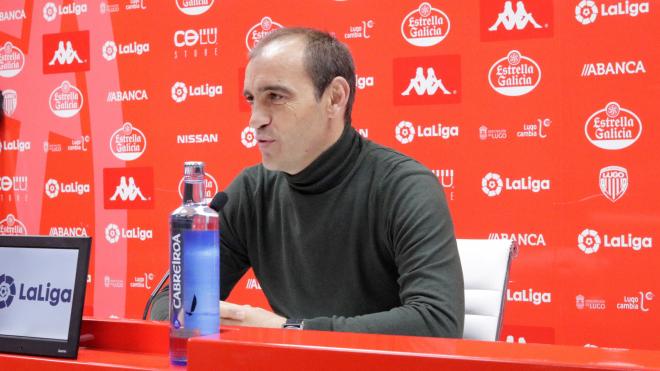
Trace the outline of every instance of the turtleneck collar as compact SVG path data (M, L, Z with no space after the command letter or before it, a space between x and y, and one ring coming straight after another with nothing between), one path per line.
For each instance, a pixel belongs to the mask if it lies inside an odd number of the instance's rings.
M291 188L302 193L314 194L324 192L338 185L350 171L355 164L362 146L362 141L360 136L351 125L346 125L339 139L308 166L300 172L294 175L283 173Z

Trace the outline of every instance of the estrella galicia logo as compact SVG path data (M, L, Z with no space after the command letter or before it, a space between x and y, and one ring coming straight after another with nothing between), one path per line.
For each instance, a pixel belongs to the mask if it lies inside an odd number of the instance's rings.
M0 277L0 309L7 308L10 306L16 293L16 288L14 283L14 279L10 276L3 274Z

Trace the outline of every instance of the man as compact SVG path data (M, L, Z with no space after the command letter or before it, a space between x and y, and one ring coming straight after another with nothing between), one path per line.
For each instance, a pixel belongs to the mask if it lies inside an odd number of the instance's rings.
M355 74L352 58L347 48L328 34L309 29L287 28L278 30L264 38L251 53L244 80L244 94L252 109L249 125L254 128L263 163L244 170L227 189L229 201L221 213L221 299L226 299L235 284L251 266L275 314L264 309L224 302L220 305L223 324L268 327L293 327L306 329L453 337L462 337L464 309L462 272L451 221L442 188L431 172L410 158L360 137L351 126L351 110L355 95Z

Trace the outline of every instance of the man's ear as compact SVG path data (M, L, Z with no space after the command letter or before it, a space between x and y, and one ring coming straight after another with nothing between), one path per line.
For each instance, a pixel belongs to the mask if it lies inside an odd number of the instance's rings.
M344 114L350 93L350 88L349 84L345 78L337 76L331 82L326 90L326 94L328 94L329 100L327 108L329 117L334 118L338 117L343 119Z

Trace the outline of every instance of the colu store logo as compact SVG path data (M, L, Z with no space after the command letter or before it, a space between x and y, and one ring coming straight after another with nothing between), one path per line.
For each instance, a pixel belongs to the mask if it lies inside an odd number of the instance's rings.
M20 283L19 288L16 289L17 283L12 276L2 274L0 277L0 309L9 308L16 298L21 301L38 302L46 302L54 307L62 303L71 303L73 289L67 289L52 287L50 281L44 284L28 285L24 283Z
M612 150L617 150L627 148L636 142L642 134L642 123L639 117L632 111L622 107L616 102L610 102L604 108L597 111L588 118L585 124L585 135L590 142L601 149Z
M218 31L217 27L210 27L208 28L201 28L196 30L192 29L185 30L179 30L174 33L174 45L177 47L191 47L199 45L201 46L210 45L217 45L217 37Z
M482 191L489 197L499 196L503 190L512 191L526 191L536 193L543 191L547 191L551 189L551 183L549 179L536 179L530 176L523 178L505 178L504 181L498 173L489 172L482 179Z
M428 2L424 2L416 9L407 14L404 18L401 25L401 31L402 35L407 42L415 46L422 47L429 47L438 44L446 38L450 30L450 21L448 16L442 11L433 7Z
M552 297L550 292L541 292L535 291L531 288L527 289L528 290L512 291L511 289L507 289L507 301L519 302L526 303L531 303L537 306L543 304L547 304L552 302Z
M625 234L616 234L612 235L608 234L604 234L602 239L599 232L593 229L585 228L578 236L577 240L579 249L586 254L589 255L596 253L601 247L621 249L631 249L635 251L639 251L643 249L649 249L653 247L653 238L649 236L638 236L631 233Z
M426 137L439 137L446 140L452 137L457 137L459 134L459 126L444 126L440 123L432 126L419 126L415 127L411 122L406 121L402 121L395 127L395 136L398 141L403 144L407 144L413 141L416 136L421 138Z
M591 0L582 0L575 6L575 17L577 21L583 25L588 25L594 23L600 15L601 17L612 16L622 16L626 15L632 17L636 17L641 14L649 14L649 2L628 1L630 0L613 2L608 0L606 5L605 2L600 2L600 9L598 6L598 2Z

